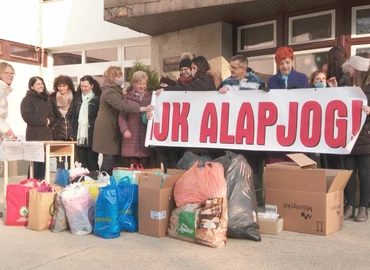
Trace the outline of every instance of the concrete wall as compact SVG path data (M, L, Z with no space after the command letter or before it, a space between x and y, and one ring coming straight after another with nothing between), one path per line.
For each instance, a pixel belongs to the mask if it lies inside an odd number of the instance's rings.
M232 54L232 26L221 22L210 24L176 32L168 33L153 37L151 43L152 47L151 56L151 65L163 75L163 59L165 58L179 56L184 52L190 52L198 56L202 55L209 61L211 68L222 73L222 77L225 78L230 75L228 69L228 61ZM171 72L177 76L178 76L180 72Z

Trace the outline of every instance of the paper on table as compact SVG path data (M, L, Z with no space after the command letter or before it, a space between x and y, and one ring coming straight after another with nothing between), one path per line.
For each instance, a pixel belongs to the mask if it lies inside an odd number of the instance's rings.
M24 143L23 141L24 159L24 160L29 161L43 162L45 161L44 146L44 142L42 141L25 141Z
M22 141L3 141L2 145L3 147L3 155L4 159L11 161L18 160L23 160L24 156L23 148L23 144Z

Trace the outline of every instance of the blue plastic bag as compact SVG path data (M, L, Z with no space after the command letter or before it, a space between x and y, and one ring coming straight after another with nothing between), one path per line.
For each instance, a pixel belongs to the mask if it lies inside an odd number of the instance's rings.
M65 187L70 184L69 175L69 171L62 168L58 168L55 178L54 184L63 187Z
M95 207L94 228L94 235L107 239L119 237L120 235L120 229L118 207L117 190L115 185L109 185L103 188L99 188L99 194L96 203Z
M121 231L136 232L138 231L138 184L131 184L128 178L124 176L124 178L120 180L117 186L118 203L119 213L119 222Z

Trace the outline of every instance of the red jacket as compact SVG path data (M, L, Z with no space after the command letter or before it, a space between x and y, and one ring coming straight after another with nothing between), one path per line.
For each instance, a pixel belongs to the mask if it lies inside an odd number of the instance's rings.
M119 115L118 119L120 130L122 137L121 156L126 157L140 157L138 158L147 157L150 155L150 149L147 147L145 147L145 143L146 131L147 125L143 123L142 118L142 113L128 113L125 111L121 111ZM146 90L145 94L141 103L138 98L133 95L132 87L130 87L127 94L123 96L123 100L126 104L135 105L139 105L140 107L144 107L148 106L151 102L152 95L152 91ZM124 138L123 133L128 130L131 132L131 138L129 139Z

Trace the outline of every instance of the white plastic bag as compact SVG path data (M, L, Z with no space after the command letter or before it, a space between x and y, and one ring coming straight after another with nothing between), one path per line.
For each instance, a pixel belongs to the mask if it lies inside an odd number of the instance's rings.
M85 186L81 183L75 183L66 187L62 195L62 201L65 208L69 224L72 234L77 235L84 235L92 233L93 229L93 220L94 216L93 209L94 211L95 202L93 198L89 192L89 188Z
M78 177L84 176L90 173L90 172L87 168L83 168L81 163L80 163L76 161L75 164L75 168L69 170L69 177L70 181L72 181Z
M105 183L109 185L110 183L110 176L107 172L103 171L101 173L100 171L97 177L97 182L100 183Z

